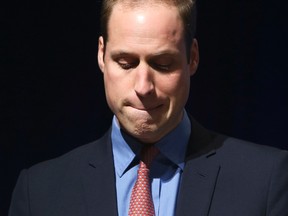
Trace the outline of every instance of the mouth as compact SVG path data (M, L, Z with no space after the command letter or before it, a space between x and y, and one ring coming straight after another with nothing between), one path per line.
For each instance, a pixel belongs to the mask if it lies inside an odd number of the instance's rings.
M131 105L132 108L137 110L142 111L150 112L156 110L164 105L162 104L155 106L147 106L149 107L141 106L135 106Z

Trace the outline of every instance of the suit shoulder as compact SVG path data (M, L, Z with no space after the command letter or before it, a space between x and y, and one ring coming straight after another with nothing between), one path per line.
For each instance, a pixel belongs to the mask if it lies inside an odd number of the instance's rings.
M45 161L39 163L29 168L28 170L31 175L36 175L42 176L46 174L47 175L61 175L70 171L75 170L75 172L80 169L88 163L89 163L89 159L97 155L97 152L102 151L103 147L108 143L104 141L106 137L102 137L102 138L87 144L78 147L58 157Z
M216 151L218 160L225 164L229 166L232 165L242 167L249 169L264 169L268 170L269 168L273 169L276 164L284 162L284 166L288 167L288 151L284 150L278 149L274 147L262 145L239 139L230 137L227 137L224 141L222 146Z
M259 156L268 157L272 157L276 156L280 154L288 154L288 151L280 149L270 146L258 144L252 142L239 139L231 137L226 137L225 141L223 142L223 146L225 150L230 152L232 154L238 154L244 151L247 155L252 154L256 154Z

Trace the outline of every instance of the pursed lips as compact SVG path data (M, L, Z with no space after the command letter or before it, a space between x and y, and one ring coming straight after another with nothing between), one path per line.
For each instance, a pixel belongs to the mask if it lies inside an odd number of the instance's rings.
M145 107L143 106L138 106L130 105L130 107L131 107L138 110L143 111L152 111L156 109L161 107L162 105L161 103L160 105L154 106Z

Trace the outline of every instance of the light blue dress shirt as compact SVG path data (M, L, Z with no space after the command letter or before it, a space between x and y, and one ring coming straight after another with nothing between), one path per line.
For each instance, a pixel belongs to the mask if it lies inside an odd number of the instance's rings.
M173 216L175 212L176 202L181 175L185 164L184 162L187 144L188 144L191 131L191 124L186 112L184 112L183 119L177 127L158 142L155 144L160 151L160 153L153 162L150 167L151 187L155 211L155 216ZM114 115L112 126L112 147L115 167L116 185L118 212L119 216L127 216L128 214L130 198L131 192L137 178L137 172L139 164L139 160L137 156L140 152L141 148L141 144L135 139L123 132L119 127L116 117Z

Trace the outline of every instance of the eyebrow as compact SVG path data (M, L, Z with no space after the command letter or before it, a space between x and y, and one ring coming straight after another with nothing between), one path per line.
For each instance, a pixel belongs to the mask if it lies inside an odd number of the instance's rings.
M136 53L124 51L122 50L118 50L120 51L112 51L110 55L113 59L114 58L122 56L138 56Z
M175 56L179 54L180 53L179 51L169 50L164 50L159 52L158 52L148 55L149 58L154 57L169 56Z
M170 56L168 55L174 56L179 54L180 52L175 50L171 50L171 49L169 50L163 50L158 52L152 53L147 55L148 58L158 57L167 55ZM139 56L137 53L125 51L123 50L119 50L115 51L112 51L110 55L112 58L116 58L122 56L132 56L136 57Z

